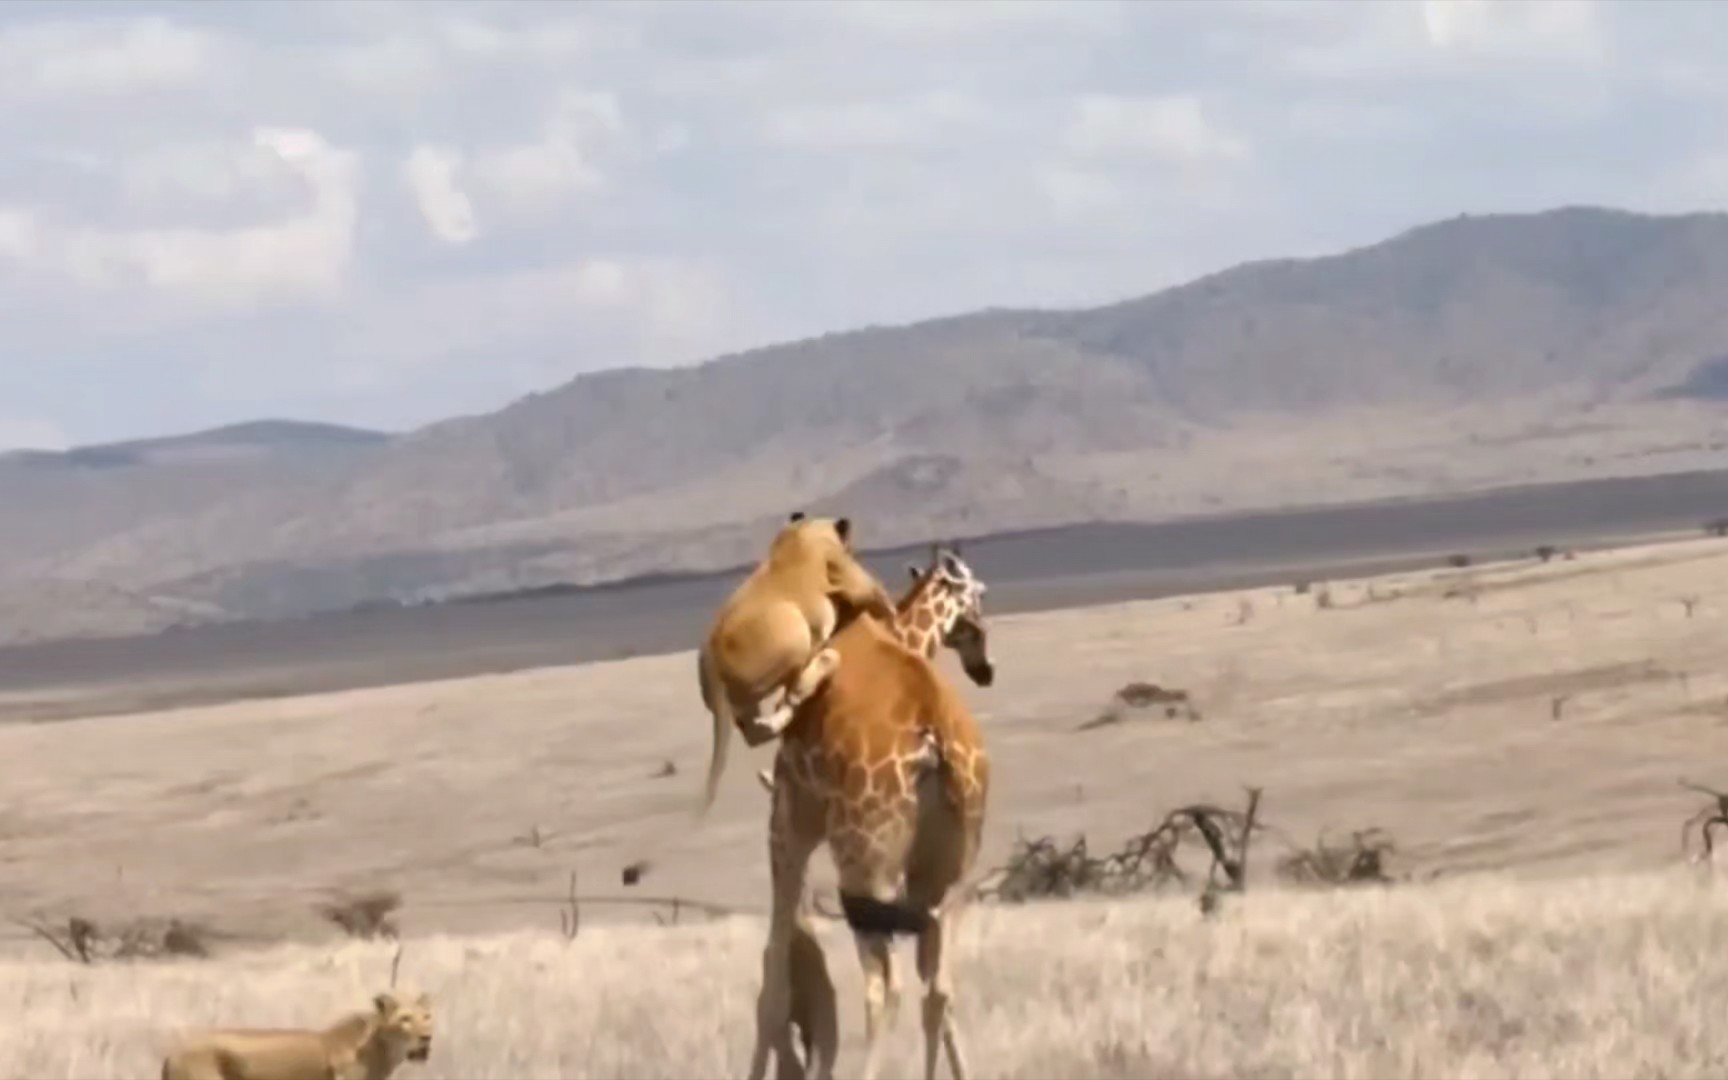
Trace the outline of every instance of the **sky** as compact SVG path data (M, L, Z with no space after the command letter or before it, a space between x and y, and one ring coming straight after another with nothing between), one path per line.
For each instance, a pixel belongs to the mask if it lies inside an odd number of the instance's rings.
M997 306L1081 307L1144 294L1250 259L1332 253L1451 215L1594 204L1660 213L1724 209L1728 182L1728 5L1570 0L1220 1L1029 0L629 2L49 3L7 0L0 20L0 447L53 448L277 416L404 430L452 415L487 411L599 367L686 364L761 344Z

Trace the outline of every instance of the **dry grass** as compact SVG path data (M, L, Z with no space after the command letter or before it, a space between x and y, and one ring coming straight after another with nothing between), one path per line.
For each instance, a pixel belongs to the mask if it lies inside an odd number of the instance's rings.
M1185 900L1075 903L972 908L960 932L960 1012L980 1077L1528 1077L1719 1076L1728 1070L1728 1028L1718 1017L1728 986L1728 895L1667 873L1540 883L1481 878L1402 890L1254 893L1207 921ZM747 1061L762 923L739 918L675 929L615 926L565 942L549 932L410 943L401 976L433 994L438 1035L430 1063L403 1069L406 1078L723 1076L737 1074ZM219 961L84 968L42 961L0 965L0 1075L90 1079L152 1075L159 1041L175 1023L320 1024L361 1003L388 978L391 948L382 944L344 943L328 949L294 946ZM843 928L830 922L819 928L842 994L842 1071L858 1067L861 1003L856 964ZM916 1007L904 1009L890 1042L889 1075L918 1075ZM899 953L913 1002L919 988L905 949Z
M1677 873L1680 824L1700 803L1676 777L1724 786L1728 689L1719 654L1728 606L1728 547L1698 541L1555 560L1209 595L993 620L997 684L986 691L955 680L987 730L997 773L981 866L1000 865L1018 835L1084 836L1111 852L1182 804L1234 801L1245 784L1267 788L1267 819L1291 837L1379 824L1397 837L1400 868L1442 883L1316 895L1268 891L1265 877L1204 922L1191 897L977 909L961 933L962 1008L979 1076L1704 1076L1728 1072L1728 1035L1705 1021L1723 997L1728 903ZM688 818L708 737L685 655L57 724L1 726L0 914L121 926L146 917L212 927L212 960L71 965L26 933L1 969L0 1076L149 1076L164 1023L320 1024L361 1003L389 976L390 943L340 940L318 909L336 897L400 894L405 978L435 992L441 1032L432 1063L403 1077L733 1075L745 1065L763 925L747 917L661 928L608 923L649 917L619 871L649 864L652 892L759 911L766 899L765 800L752 775L764 755L737 753L710 823L691 832ZM1110 688L1144 680L1188 689L1205 723L1121 723L1076 732ZM857 1062L858 974L843 931L822 928L846 1007L844 1064ZM903 1010L891 1070L916 1073L916 1009ZM325 940L248 956L233 950L234 935ZM558 934L575 871L584 885L576 941ZM1275 870L1279 848L1256 844L1255 866Z

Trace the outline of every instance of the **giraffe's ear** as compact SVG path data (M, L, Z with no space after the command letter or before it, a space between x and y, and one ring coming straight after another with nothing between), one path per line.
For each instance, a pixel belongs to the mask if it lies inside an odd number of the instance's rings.
M845 544L850 545L851 539L851 525L849 519L845 517L837 517L834 524L835 530L841 541Z
M916 563L907 563L906 568L910 577L915 581L921 577L922 572Z
M805 519L805 512L801 510L794 510L789 516L788 523L795 523Z

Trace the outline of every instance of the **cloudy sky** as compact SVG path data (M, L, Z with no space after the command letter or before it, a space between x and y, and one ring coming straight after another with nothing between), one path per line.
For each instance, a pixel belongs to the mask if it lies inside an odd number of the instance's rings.
M664 2L112 4L8 0L0 19L0 446L51 446L181 430L261 416L293 416L400 429L454 413L482 411L599 366L684 363L790 337L1002 305L1079 306L1139 294L1250 258L1330 252L1451 214L1591 203L1654 211L1723 209L1728 193L1728 16L1721 4L1518 0L1137 2Z

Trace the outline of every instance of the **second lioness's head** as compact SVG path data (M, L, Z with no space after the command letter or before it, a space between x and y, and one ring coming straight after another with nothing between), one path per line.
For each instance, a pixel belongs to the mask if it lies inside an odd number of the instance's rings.
M426 993L409 990L387 990L376 995L373 1002L376 1013L376 1031L374 1038L386 1046L387 1056L394 1061L425 1062L429 1058L433 1034L433 1022L430 998Z

